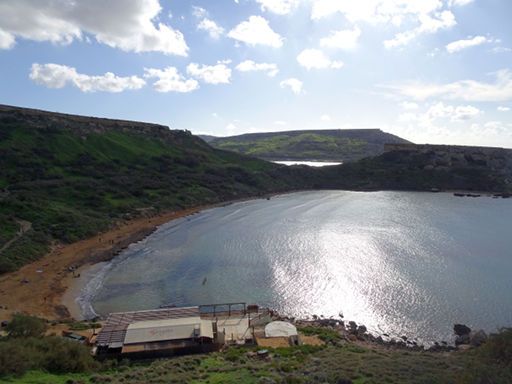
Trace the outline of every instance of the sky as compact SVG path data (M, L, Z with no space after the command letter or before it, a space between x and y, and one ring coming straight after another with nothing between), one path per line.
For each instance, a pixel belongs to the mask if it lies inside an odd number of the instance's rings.
M0 103L67 113L153 122L199 134L224 136L255 132L313 129L379 128L417 143L452 144L512 147L512 1L506 0L120 0L0 0Z

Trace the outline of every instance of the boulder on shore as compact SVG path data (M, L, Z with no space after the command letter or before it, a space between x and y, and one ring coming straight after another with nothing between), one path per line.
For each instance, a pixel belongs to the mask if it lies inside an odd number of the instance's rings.
M469 334L471 331L471 329L465 325L461 324L454 324L453 330L456 335L459 336L469 335Z
M480 330L479 331L473 332L470 333L470 344L473 346L477 347L481 345L486 342L488 337L484 330Z
M471 339L469 334L466 334L462 335L456 336L455 340L455 344L456 346L461 345L465 345L470 344Z

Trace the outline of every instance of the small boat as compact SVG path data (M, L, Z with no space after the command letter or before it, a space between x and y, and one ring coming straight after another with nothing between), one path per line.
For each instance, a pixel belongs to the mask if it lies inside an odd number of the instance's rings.
M206 276L203 280L202 285L205 285L207 281L207 277Z

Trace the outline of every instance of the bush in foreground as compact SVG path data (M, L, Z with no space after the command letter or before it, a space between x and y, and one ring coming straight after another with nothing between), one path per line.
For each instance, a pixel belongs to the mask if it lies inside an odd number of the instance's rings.
M35 338L31 337L27 338L10 338L0 342L0 376L19 376L30 370L41 370L53 373L65 373L88 372L93 371L99 368L99 363L94 360L90 354L89 349L83 345L73 341L58 337L52 336L51 337Z

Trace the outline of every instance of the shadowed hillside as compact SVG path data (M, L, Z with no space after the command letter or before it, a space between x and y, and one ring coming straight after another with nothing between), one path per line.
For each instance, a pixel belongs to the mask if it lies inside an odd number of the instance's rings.
M163 125L76 116L5 106L0 106L0 248L9 243L0 253L0 272L11 270L45 253L52 241L72 242L108 228L116 220L164 210L175 209L300 188L310 188L305 181L310 170L296 170L230 152L215 149L186 131L171 130ZM32 228L20 236L20 222L29 222Z
M331 188L365 190L415 190L426 191L434 189L441 190L459 190L489 192L512 192L512 149L460 146L399 144L386 146L386 152L380 156L368 158L355 162L333 167L326 167L322 171L323 188Z
M229 150L239 153L255 156L267 160L313 160L346 162L358 160L365 157L374 156L384 153L384 144L392 144L407 143L409 142L391 134L384 132L379 129L339 129L335 130L312 130L246 134L237 136L225 137L200 136L211 145L217 148Z

